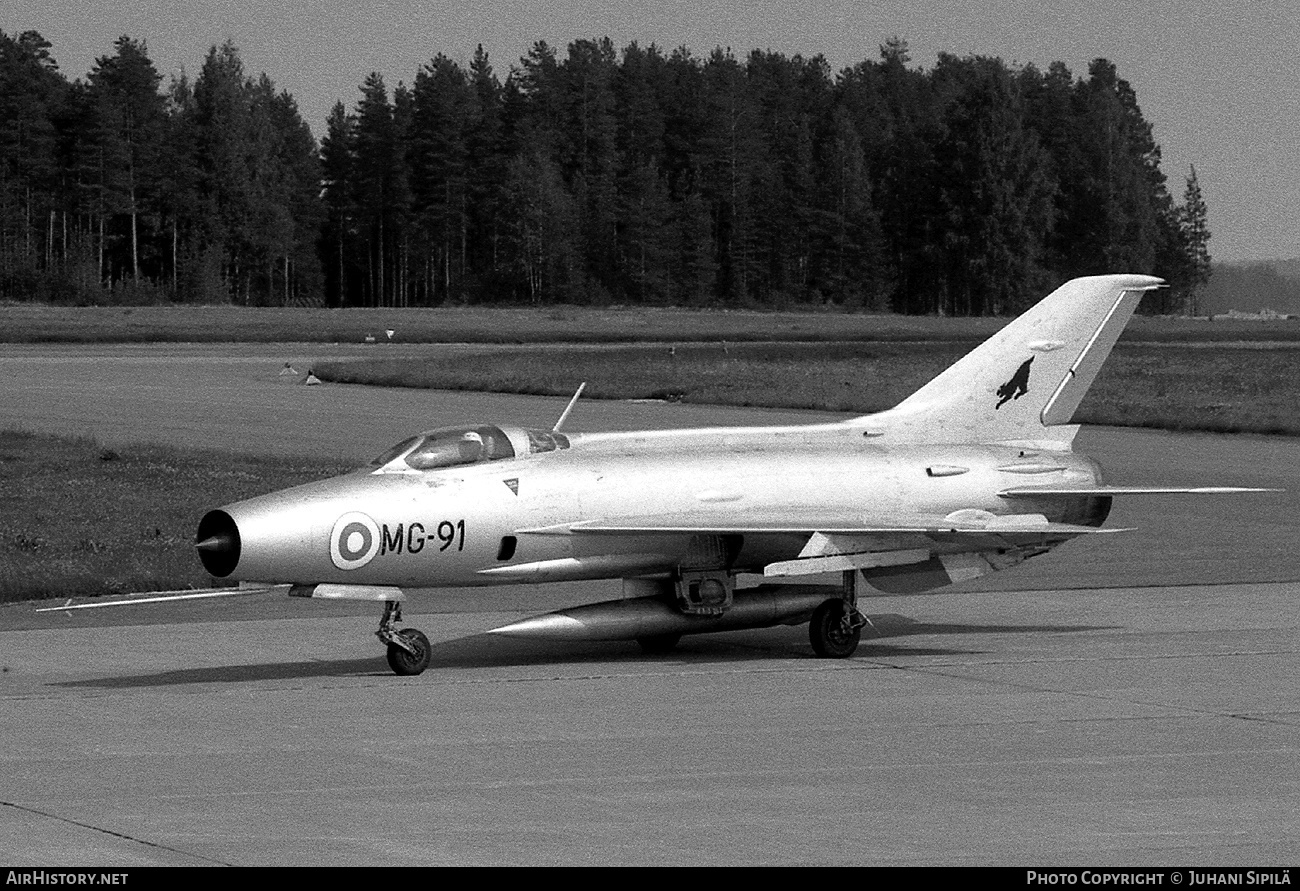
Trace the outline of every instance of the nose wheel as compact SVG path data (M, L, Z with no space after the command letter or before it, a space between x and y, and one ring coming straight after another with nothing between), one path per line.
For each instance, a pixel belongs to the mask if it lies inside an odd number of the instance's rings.
M387 661L394 673L400 676L420 675L429 666L431 655L431 646L426 636L418 630L409 628L397 631L395 627L401 620L401 612L400 601L385 601L385 610L376 636L387 645Z

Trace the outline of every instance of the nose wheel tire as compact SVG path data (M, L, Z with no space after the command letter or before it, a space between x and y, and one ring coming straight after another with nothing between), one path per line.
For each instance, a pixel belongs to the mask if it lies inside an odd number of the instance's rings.
M395 643L390 643L387 648L387 659L390 666L397 675L406 676L419 675L429 666L431 655L431 648L427 637L419 630L407 628L397 633L410 648L411 652Z
M847 658L853 654L858 645L864 621L856 609L850 606L841 598L827 600L817 607L812 616L809 626L810 642L817 656L825 658Z

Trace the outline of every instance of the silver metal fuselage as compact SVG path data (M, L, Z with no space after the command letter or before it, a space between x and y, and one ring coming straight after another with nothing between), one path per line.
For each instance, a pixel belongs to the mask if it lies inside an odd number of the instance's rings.
M808 533L779 528L802 507L827 515L884 516L899 512L941 515L973 508L1001 516L1012 511L999 492L1026 481L1085 486L1100 482L1096 462L1066 450L1040 450L1012 445L881 445L860 427L828 424L794 427L732 428L573 435L570 449L423 471L390 472L368 469L222 507L236 532L237 544L226 578L267 583L442 587L652 576L673 573L697 546L696 536L682 530L694 515L752 521L752 528L739 537L731 571L761 571L764 566L797 557L808 542ZM923 547L938 555L998 547L999 542L897 532L880 541L890 549ZM1084 499L1021 500L1016 509L1042 513L1049 522L1100 522ZM608 535L582 531L584 520L671 517L677 531Z

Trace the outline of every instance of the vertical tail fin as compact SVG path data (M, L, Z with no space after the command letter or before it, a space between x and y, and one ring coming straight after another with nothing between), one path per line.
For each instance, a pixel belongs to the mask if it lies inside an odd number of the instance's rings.
M878 432L888 440L966 443L1054 439L1058 435L1047 428L1068 424L1145 291L1162 286L1162 280L1146 275L1108 275L1071 279L893 409L847 422Z

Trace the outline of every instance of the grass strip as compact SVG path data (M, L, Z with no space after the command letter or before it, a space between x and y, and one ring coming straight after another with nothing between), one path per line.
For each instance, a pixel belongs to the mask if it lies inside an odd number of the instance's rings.
M203 569L193 549L193 535L204 512L225 503L345 472L350 467L336 463L242 456L150 446L108 448L86 438L64 438L19 431L0 431L0 601L114 594L218 585Z
M584 380L589 382L584 397L604 399L661 399L694 403L870 413L896 405L967 352L970 345L946 342L894 343L758 344L526 348L422 359L342 361L316 364L313 371L324 380L371 385L567 396ZM1120 344L1074 418L1082 423L1198 431L1300 435L1300 349L1264 347Z
M296 342L337 343L389 342L400 343L493 343L498 344L674 342L678 343L924 341L980 342L1005 325L1008 319L917 316L839 312L559 306L549 307L453 307L392 309L256 308L229 306L62 307L23 303L0 303L0 343ZM1216 321L1138 316L1129 323L1123 335L1124 342L1300 342L1300 323L1293 321Z

